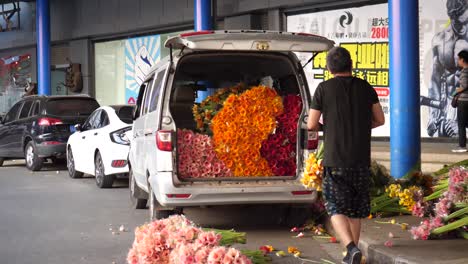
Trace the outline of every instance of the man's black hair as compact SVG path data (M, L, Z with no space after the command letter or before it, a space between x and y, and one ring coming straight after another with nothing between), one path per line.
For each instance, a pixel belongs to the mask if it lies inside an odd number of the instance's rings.
M352 67L352 62L351 57L349 51L344 48L340 47L334 47L328 51L327 58L326 57L327 64L327 68L333 73L337 73L350 72Z
M468 50L463 50L461 51L457 54L459 58L464 59L462 60L466 63L468 63Z

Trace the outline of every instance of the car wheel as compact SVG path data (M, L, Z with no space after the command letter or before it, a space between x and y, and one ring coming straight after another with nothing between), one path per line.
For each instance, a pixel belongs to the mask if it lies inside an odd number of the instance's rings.
M68 172L70 177L75 179L77 178L81 178L83 175L83 173L75 170L75 164L73 154L71 147L70 146L67 152L67 164Z
M0 158L0 167L3 166L4 160L4 158Z
M150 221L158 220L168 218L169 216L174 214L176 212L173 210L163 210L157 209L158 205L159 205L157 201L153 192L150 184L148 184L148 188L149 192L148 194L149 198L148 201L149 205L149 209Z
M100 154L99 151L96 155L95 160L95 175L96 183L99 188L111 188L113 184L114 180L114 175L105 175L104 165Z
M145 209L147 204L147 199L143 199L139 198L142 194L144 191L139 188L135 181L133 173L130 167L129 174L129 181L130 197L131 203L133 208L138 209Z
M26 166L29 170L33 171L37 171L41 169L43 164L43 159L38 156L36 148L33 142L34 141L29 141L26 146L24 152L25 152Z

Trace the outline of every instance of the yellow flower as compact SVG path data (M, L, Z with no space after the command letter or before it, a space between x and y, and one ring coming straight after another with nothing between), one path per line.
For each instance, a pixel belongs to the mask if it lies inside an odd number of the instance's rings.
M275 254L279 257L284 257L286 255L284 251L279 251Z
M294 254L294 253L299 251L298 248L290 246L288 246L288 253L293 254Z

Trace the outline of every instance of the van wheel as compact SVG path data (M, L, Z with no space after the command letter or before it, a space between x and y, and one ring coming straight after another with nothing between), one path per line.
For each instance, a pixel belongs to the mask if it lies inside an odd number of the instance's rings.
M129 174L129 181L130 197L131 203L133 208L138 209L145 209L147 204L147 199L142 199L138 197L141 197L144 191L139 188L135 181L133 173L131 168L130 167Z
M114 180L114 175L105 175L104 165L102 159L102 158L99 152L97 152L95 159L95 175L96 183L99 188L111 188L113 184Z
M0 158L0 167L3 166L4 160L4 158Z
M39 171L42 167L44 160L37 155L37 151L33 142L34 141L29 141L26 146L24 151L26 162L26 166L29 170L34 171Z
M75 179L77 178L81 178L83 175L83 173L78 171L76 171L75 166L74 159L71 147L69 147L67 153L67 164L68 172L70 177Z
M175 214L175 210L159 210L157 209L158 203L153 192L150 184L148 184L149 196L148 203L149 201L149 209L150 221L158 220L167 218L171 215Z

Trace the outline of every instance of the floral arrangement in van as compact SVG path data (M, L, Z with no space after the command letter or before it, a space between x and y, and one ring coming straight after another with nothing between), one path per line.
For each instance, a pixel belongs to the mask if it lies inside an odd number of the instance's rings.
M286 95L283 99L284 112L276 118L277 120L277 126L274 134L270 134L267 140L263 142L260 152L262 157L266 159L274 175L278 175L282 176L289 175L296 175L296 153L297 131L297 126L299 117L302 107L301 97L297 95Z
M230 170L216 155L211 137L185 129L178 129L177 134L178 142L177 140L178 155L178 170L181 178L203 178L226 177L232 176L232 172Z
M192 109L197 128L201 133L212 135L211 126L211 122L214 117L221 109L225 100L232 94L239 94L247 89L247 88L242 82L232 87L224 88L217 90L215 94L209 96L200 103L199 105L195 104Z
M245 243L245 233L240 233L229 230L204 230L198 227L192 222L183 216L177 215L164 219L145 224L135 229L135 239L132 246L127 255L127 263L132 264L201 264L209 263L232 264L236 263L245 264L255 263L253 264L267 263L268 259L263 255L258 255L256 251L245 251L245 254L234 248L226 246L235 243Z
M214 117L211 123L212 127L214 144L217 155L226 165L232 171L234 176L250 176L254 177L265 176L271 176L273 173L266 159L261 155L260 150L263 142L276 129L276 118L283 113L283 104L281 98L274 89L264 86L255 86L239 95L232 94L226 99L222 108Z
M413 206L412 211L413 215L422 217L430 214L430 218L422 221L420 225L412 228L411 233L414 239L418 239L425 240L443 235L451 234L455 234L468 240L468 169L461 167L456 167L449 170L449 177L438 181L440 182L435 186L433 193L416 202ZM439 199L434 206L431 206L432 201Z

